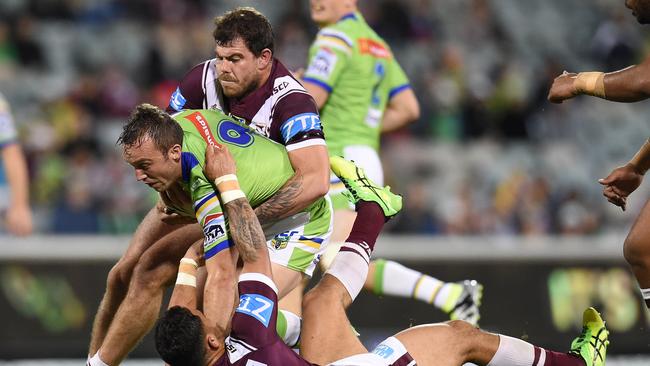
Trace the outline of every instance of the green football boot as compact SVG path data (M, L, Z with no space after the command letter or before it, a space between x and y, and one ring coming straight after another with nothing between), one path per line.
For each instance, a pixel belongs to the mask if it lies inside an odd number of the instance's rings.
M384 187L380 187L367 177L363 169L355 165L353 161L349 161L339 156L332 156L330 159L330 166L332 171L344 184L350 194L348 198L355 204L359 201L375 202L381 207L386 217L391 217L399 213L402 207L402 197L391 192L389 186Z
M581 334L571 343L571 350L569 353L583 358L587 366L605 366L606 351L609 344L608 336L610 332L605 328L605 324L600 315L592 306L584 311L583 318L583 329Z

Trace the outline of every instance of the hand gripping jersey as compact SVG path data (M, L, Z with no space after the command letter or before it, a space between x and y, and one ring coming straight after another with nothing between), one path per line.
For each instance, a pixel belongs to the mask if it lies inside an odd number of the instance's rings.
M351 145L367 145L378 151L381 120L387 103L391 97L410 86L406 75L395 59L389 47L367 24L360 13L353 13L345 16L338 22L319 31L309 53L309 64L302 81L319 85L330 93L327 101L320 113L330 155L343 155L343 147Z
M221 144L227 146L236 163L240 186L253 207L257 206L273 195L294 173L285 147L261 136L216 110L187 110L172 116L184 130L181 161L182 173L182 187L190 196L193 203L193 210L186 207L172 207L179 213L186 216L195 217L204 230L204 242L205 258L209 259L220 251L231 246L226 228L226 223L219 200L212 182L205 177L203 169L207 144ZM309 221L298 234L305 245L315 246L323 242L325 237L329 235L331 215L330 205L324 197L313 203L305 209ZM300 255L299 248L294 248L296 252L288 253L288 268L303 270L301 263L311 264L315 253Z
M217 79L216 67L217 63L216 59L210 59L196 66L185 76L172 96L167 111L172 113L187 109L218 109L249 126L257 132L285 146L290 151L301 147L325 144L317 107L313 99L304 88L278 60L274 59L270 76L262 86L243 98L235 100L224 96Z
M277 288L270 278L260 273L245 273L240 276L239 283L240 302L234 313L232 321L232 327L229 337L225 339L226 353L211 366L241 365L250 366L308 366L313 365L304 360L290 348L286 346L276 332L276 326L278 307Z

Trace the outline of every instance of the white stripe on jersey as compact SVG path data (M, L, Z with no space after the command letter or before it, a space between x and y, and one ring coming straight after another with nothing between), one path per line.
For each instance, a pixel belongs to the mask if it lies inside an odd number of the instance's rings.
M202 85L204 97L203 106L206 109L215 109L224 110L219 100L217 89L218 83L216 69L216 59L212 59L205 62L203 71L202 80Z
M276 285L271 278L261 273L250 272L248 273L244 273L240 275L238 282L250 281L254 281L261 282L265 284L271 288L276 294L278 294L278 290Z
M306 140L296 143L288 145L286 145L286 149L288 152L292 151L311 146L321 145L326 146L326 143L324 139L318 138L313 138L315 139L310 139Z

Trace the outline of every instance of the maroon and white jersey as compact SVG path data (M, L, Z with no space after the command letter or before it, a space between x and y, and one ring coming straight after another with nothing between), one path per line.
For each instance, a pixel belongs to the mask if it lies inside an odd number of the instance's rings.
M326 145L316 103L304 88L278 60L274 58L270 76L264 84L248 95L240 99L228 98L224 96L217 78L216 59L210 59L196 66L188 72L171 97L167 111L173 113L186 109L218 109L247 124L257 132L285 146L289 151L312 145Z
M239 286L240 302L233 316L230 335L225 339L226 348L224 353L213 366L267 366L277 365L290 366L310 366L314 365L303 359L284 343L277 333L276 327L278 308L277 287L270 278L260 273L245 273L239 277Z

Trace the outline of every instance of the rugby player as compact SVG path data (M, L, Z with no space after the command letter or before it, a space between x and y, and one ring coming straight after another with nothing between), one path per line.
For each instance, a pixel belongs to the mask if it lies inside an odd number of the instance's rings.
M550 89L548 97L549 101L556 103L561 103L578 95L589 95L616 102L634 102L650 98L650 56L641 63L610 73L598 72L563 73L555 79ZM650 201L648 199L624 242L624 256L631 268L639 284L643 298L650 310L650 233L646 230L650 225ZM617 168L606 178L598 181L604 185L603 192L604 196L611 202L625 209L627 197L637 188L641 177L648 168L640 164L644 156L643 151L647 148L645 144L640 153L625 166ZM650 0L627 0L625 3L640 24L650 24Z
M254 205L262 204L279 191L294 174L286 148L258 134L217 110L189 110L178 113L173 118L158 108L145 104L137 107L124 128L118 142L124 147L124 159L134 167L136 178L161 193L167 209L182 217L197 220L202 229L207 271L208 275L204 295L204 312L209 319L223 323L220 318L231 316L219 310L233 305L235 288L230 236L239 234L238 223L226 221L220 206L225 197L216 195L211 181L203 175L202 168L206 147L213 145L229 145L239 165L243 191ZM137 327L126 324L119 328L111 325L103 345L90 360L91 364L117 364L153 324L157 316L165 284L173 279L178 261L196 239L188 243L188 239L174 235L175 242L167 238L146 251L139 262L154 267L148 279L152 281L144 294L139 287L130 285L123 304L146 303L133 314L123 313L121 306L116 315L137 317ZM323 196L302 211L307 223L293 227L283 238L270 241L272 255L274 278L279 287L281 297L291 290L303 275L311 275L331 233L331 203ZM112 361L107 360L106 354L113 357ZM110 338L117 335L122 338Z
M17 142L17 135L9 106L4 98L0 93L0 156L4 169L0 169L0 215L7 232L20 236L29 235L32 231L32 216L29 204L29 187L27 167L21 147ZM6 193L8 183L8 195Z
M384 180L381 162L378 153L381 133L396 130L418 119L420 114L418 101L403 70L395 59L389 47L367 24L358 9L356 0L311 0L311 18L321 28L310 49L308 66L302 77L302 82L309 93L313 96L320 111L330 156L342 156L353 161L365 170L371 179L381 185ZM434 305L449 314L452 319L462 319L476 324L480 316L479 309L483 287L475 281L466 281L462 283L448 283L406 267L396 262L379 259L372 262L369 275L364 287L375 294L415 298ZM332 174L330 192L334 206L335 222L332 243L341 242L349 233L355 214L342 192L345 186Z
M191 248L186 258L181 259L176 289L194 297L191 301L176 303L157 321L155 338L156 347L163 360L171 365L264 365L275 366L312 365L367 366L460 365L466 362L495 366L602 366L605 362L608 334L600 315L591 307L583 315L583 333L573 341L570 354L546 350L515 338L483 332L464 321L456 320L441 324L422 325L405 330L383 341L371 353L363 346L352 330L345 311L359 292L364 281L363 275L368 271L368 257L385 221L401 209L401 200L388 191L373 184L362 171L341 158L331 158L332 169L352 193L358 214L346 244L337 254L332 264L316 287L305 295L301 356L295 353L281 341L274 329L277 320L278 290L272 278L268 249L264 245L263 233L252 209L237 185L235 163L225 147L210 149L206 152L206 176L214 178L221 196L230 195L234 198L223 205L230 220L243 223L239 229L245 231L234 243L244 262L239 281L239 303L229 324L216 324L209 321L196 306L196 274L201 252ZM232 309L224 308L222 312L232 314Z
M288 253L301 244L299 233L287 229L305 224L305 216L300 213L328 192L328 157L316 106L312 98L279 61L273 58L274 43L270 23L263 15L251 8L238 8L216 19L214 34L217 58L201 63L187 74L171 98L168 111L173 112L191 108L220 109L264 135L285 146L294 174L272 197L254 209L259 219L269 233L278 234L274 239L278 249ZM170 257L180 258L190 244L204 236L199 224L189 222L172 210L162 200L147 215L134 234L127 251L109 273L105 293L94 320L88 357L95 355L99 361L99 347L103 348L100 359L111 365L117 364L153 324L161 302L164 277L156 273ZM299 317L288 313L282 313L289 317L283 324L294 327L286 330L290 338L299 331ZM289 283L299 283L303 276L295 270L279 269L281 275ZM301 304L298 300L292 309L298 313Z

